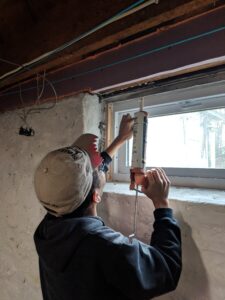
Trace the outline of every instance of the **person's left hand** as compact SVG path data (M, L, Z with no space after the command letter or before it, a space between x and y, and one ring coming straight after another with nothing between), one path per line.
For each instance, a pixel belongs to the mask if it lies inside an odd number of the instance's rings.
M130 114L126 114L125 116L124 114L120 123L118 138L122 141L124 141L131 138L133 136L133 132L134 118L132 118Z
M120 121L119 133L115 139L113 141L107 148L105 151L106 151L111 158L115 155L116 151L117 152L127 139L129 139L133 136L133 132L134 118L132 118L130 114L126 114L128 115L123 115L121 122Z

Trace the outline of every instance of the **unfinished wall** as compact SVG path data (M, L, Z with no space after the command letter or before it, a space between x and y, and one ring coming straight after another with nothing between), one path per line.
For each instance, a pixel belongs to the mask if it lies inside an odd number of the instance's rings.
M209 203L211 198L214 202L221 203L225 203L225 192L221 191L204 191L196 189L176 189L171 189L170 198L171 207L174 209L175 215L179 221L182 229L183 251L183 272L177 290L156 299L165 300L225 300L225 212L225 205ZM128 236L133 231L134 197L134 193L128 191L128 184L108 184L102 203L99 209L99 213L104 219L106 224ZM153 220L153 206L150 200L143 196L139 198L137 237L143 241L149 243L152 230Z
M33 172L40 159L49 151L58 147L69 145L83 132L99 133L97 126L100 119L100 107L96 97L81 94L79 97L69 98L62 102L58 103L54 109L35 114L28 120L36 132L34 137L19 136L17 133L21 123L16 111L0 115L0 128L1 146L0 150L1 164L0 185L1 189L0 208L0 280L1 300L42 300L39 281L38 262L33 241L33 233L45 212L39 204L33 191ZM184 266L182 276L177 290L159 299L164 300L224 300L225 290L225 220L224 216L225 206L213 204L197 203L198 200L209 202L208 191L204 195L193 191L193 197L196 201L185 201L181 190L171 202L182 227L183 249L183 258ZM112 189L107 188L99 212L107 224L127 235L132 232L133 219L134 197L124 195L123 190L119 195L119 188L116 184ZM150 201L143 197L140 198L137 235L142 241L149 242L153 221L152 215L153 207ZM220 191L220 198L225 200L225 193ZM219 199L216 193L213 197L219 204Z
M42 300L39 282L38 261L33 242L33 234L44 213L36 198L33 188L33 176L34 170L41 158L49 151L60 147L70 145L83 131L92 133L99 134L98 125L100 119L100 108L97 97L83 94L78 96L69 98L59 103L52 110L42 111L38 114L33 114L28 120L31 126L35 129L36 133L34 137L27 137L18 135L18 130L22 123L18 116L18 111L7 113L0 115L0 129L1 145L0 152L1 162L0 185L1 190L0 205L0 233L1 237L0 248L0 300Z

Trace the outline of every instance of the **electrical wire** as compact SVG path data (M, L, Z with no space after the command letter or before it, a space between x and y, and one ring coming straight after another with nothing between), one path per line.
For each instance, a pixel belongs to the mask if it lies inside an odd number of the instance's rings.
M48 52L29 62L21 65L21 66L1 76L0 75L0 80L4 80L3 79L21 71L22 70L26 70L26 66L27 67L31 68L47 59L52 56L59 53L60 52L73 45L79 41L85 38L103 28L113 23L114 22L119 20L150 5L151 4L158 4L159 0L139 0L134 3L121 11L112 17L101 23L92 29L84 33L68 42L53 50ZM6 60L3 61L7 62Z
M20 100L22 107L22 112L17 114L23 122L26 127L27 128L31 128L28 123L27 119L29 115L37 113L39 113L43 110L48 110L54 108L57 103L57 97L58 99L57 93L55 89L53 84L46 78L46 74L44 70L44 75L38 74L37 75L37 98L34 105L31 108L27 109L26 108L23 100L21 84L19 87L19 94ZM45 81L46 81L53 91L55 96L55 102L49 106L45 107L44 106L38 107L33 107L39 105L40 105L40 100L44 92L45 86L46 86ZM42 86L40 94L39 92L39 77L43 78L42 79Z
M43 76L44 77L38 75L40 74L37 74L37 80L36 78L37 84L37 99L36 103L37 105L40 104L40 100L43 94L45 87L45 70ZM42 86L40 94L39 92L39 78L40 76L42 79Z
M96 72L102 70L118 65L144 57L148 55L162 51L168 48L174 47L180 45L196 40L206 37L225 30L225 26L221 26L212 30L196 35L167 44L157 48L154 48L150 50L128 57L124 59L119 60L112 63L100 66L83 72L78 73L68 77L63 77L59 79L52 81L53 84L61 83L61 82L73 79ZM0 94L0 97L16 94L19 92L17 91L11 91L13 92L8 92ZM24 91L28 91L33 90L37 87L32 86L23 90ZM12 62L12 64L16 64L14 63ZM2 60L1 57L0 60Z
M22 95L21 86L21 84L19 90L19 95L22 106L22 113L18 113L18 115L22 121L23 121L27 128L28 126L26 112L26 111Z
M58 97L57 93L52 82L46 78L46 73L45 70L43 75L42 75L39 73L37 73L37 87L36 85L37 91L37 99L35 102L34 106L38 105L40 104L40 100L43 94L45 87L45 81L46 81L53 91L53 92L55 96L55 102L54 104L48 107L44 107L34 108L29 109L29 113L31 113L34 111L38 111L42 110L51 109L56 105ZM20 84L19 92L20 100L23 107L24 107L24 102L23 102L21 86ZM40 76L41 77L43 81L42 82L42 87L40 95L39 93L39 86L38 82ZM1 60L10 64L20 66L20 65L14 62L0 58L0 60ZM23 91L27 91L29 89L23 89ZM34 88L35 87L32 87L32 91ZM0 93L0 97L2 96ZM5 95L4 93L3 97Z
M30 108L27 112L28 114L40 112L42 110L47 110L51 109L55 107L57 103L58 96L54 86L51 81L50 81L45 77L47 76L43 77L43 80L46 81L51 88L54 94L55 98L55 102L50 105L51 106L43 107L45 106L34 108ZM40 95L39 95L35 104L33 105L35 106L39 104L40 104L40 100L44 90L43 90ZM40 74L39 75L40 77Z

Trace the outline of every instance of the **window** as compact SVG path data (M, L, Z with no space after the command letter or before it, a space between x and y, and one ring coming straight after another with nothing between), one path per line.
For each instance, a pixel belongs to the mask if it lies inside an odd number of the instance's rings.
M173 115L148 118L148 126L149 128L147 138L148 142L147 147L146 166L158 166L182 168L225 168L225 108L209 110ZM129 141L128 151L126 155L128 159L127 164L129 166L131 165L132 149L132 145L133 141Z
M200 86L153 95L145 96L145 110L149 112L146 159L146 164L147 168L154 167L163 167L171 179L172 183L176 185L189 186L219 188L225 188L225 86L224 82L221 82ZM129 181L129 168L131 163L132 147L132 140L130 140L119 152L114 161L113 170L113 180ZM133 115L138 109L138 98L112 104L113 105L114 115L114 123L115 135L117 134L118 128L122 115L129 112Z

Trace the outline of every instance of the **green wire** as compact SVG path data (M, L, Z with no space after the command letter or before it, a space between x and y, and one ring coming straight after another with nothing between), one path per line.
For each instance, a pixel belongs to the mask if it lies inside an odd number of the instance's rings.
M98 71L107 69L108 68L128 62L140 58L144 57L151 54L159 52L168 48L173 47L187 43L191 41L206 37L222 31L225 30L225 26L222 26L206 32L184 39L176 41L157 48L152 49L136 55L108 64L86 71L79 73L69 77L65 77L51 82L53 83L53 84L62 82L68 80L74 79L88 74L94 73ZM0 94L0 97L8 95L16 94L19 92L15 91L14 92L4 93L5 94ZM29 87L31 88L24 89L23 92L31 90L37 88L35 87Z
M178 41L159 47L142 53L140 54L135 55L122 60L117 61L110 64L104 65L88 71L82 72L73 76L67 78L63 78L55 81L53 82L56 83L69 79L72 79L101 70L103 70L111 67L117 65L134 60L148 55L154 53L159 52L168 48L180 45L203 37L208 36L221 31L224 30L225 30L225 26L223 26L207 32Z

